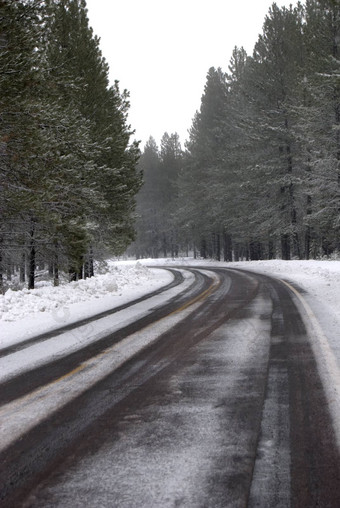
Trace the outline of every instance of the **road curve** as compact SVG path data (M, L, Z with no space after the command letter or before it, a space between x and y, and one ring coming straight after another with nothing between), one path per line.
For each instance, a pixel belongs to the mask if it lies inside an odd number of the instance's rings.
M92 506L143 507L227 507L255 506L264 507L340 507L340 460L332 421L305 322L296 298L286 285L272 278L239 270L209 267L190 269L195 275L195 283L186 295L181 294L123 330L101 339L90 347L10 381L2 389L1 418L9 407L19 415L24 403L28 407L48 383L51 390L65 382L71 392L80 373L77 369L94 356L103 355L114 345L131 336L135 342L142 333L152 333L153 327L160 327L156 338L98 381L44 418L0 452L1 506L62 507ZM166 320L172 321L172 327L161 327ZM90 372L90 364L80 374Z
M173 276L173 280L168 284L162 287L144 295L139 298L100 313L93 316L82 319L60 327L49 332L45 332L39 335L21 342L0 348L0 358L4 357L27 348L33 345L46 341L52 337L54 337L66 332L79 328L80 326L87 325L97 320L117 313L122 310L137 304L138 303L146 300L154 296L161 294L170 289L177 286L183 282L183 274L178 270L167 268L167 269Z

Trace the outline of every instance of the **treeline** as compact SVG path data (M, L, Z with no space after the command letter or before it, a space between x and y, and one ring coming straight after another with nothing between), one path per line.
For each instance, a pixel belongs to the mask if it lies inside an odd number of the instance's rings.
M157 256L172 252L194 250L202 256L226 260L280 258L307 258L328 255L340 248L340 6L339 0L309 0L288 8L272 5L263 25L263 30L256 43L251 57L241 48L234 49L227 72L213 68L209 69L200 108L195 114L184 152L177 151L170 174L161 154L152 139L148 143L141 158L146 184L139 197L139 211L141 218L138 227L137 254ZM161 202L167 203L164 212Z
M178 180L183 158L183 154L177 133L170 135L166 132L162 137L160 149L151 136L146 144L139 162L139 170L143 175L144 183L137 197L137 219L136 223L137 239L129 249L129 254L135 254L137 258L165 256L169 255L173 257L178 255L179 245L178 227L174 219L174 214L178 196Z
M109 83L108 66L99 49L99 41L89 26L85 0L0 0L0 287L17 268L23 282L27 276L28 287L33 288L37 266L48 266L55 283L58 284L60 270L67 271L71 280L92 275L94 257L107 249L116 254L122 253L134 238L135 196L141 185L141 176L136 168L140 153L138 143L130 141L132 131L127 122L129 95L127 91L120 92L118 81L111 87Z

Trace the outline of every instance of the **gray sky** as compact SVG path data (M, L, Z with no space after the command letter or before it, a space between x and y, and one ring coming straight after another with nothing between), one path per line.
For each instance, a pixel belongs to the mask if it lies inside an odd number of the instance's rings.
M261 34L264 18L273 2L269 0L87 0L89 20L94 32L101 40L101 50L110 67L110 81L119 80L121 90L126 88L130 91L131 106L129 116L129 122L136 131L136 138L142 140L142 146L151 134L159 142L165 130L169 133L178 132L182 145L187 137L195 111L199 108L208 69L212 66L221 68L226 71L234 46L243 46L250 55L260 32ZM277 0L279 6L297 3L290 0Z

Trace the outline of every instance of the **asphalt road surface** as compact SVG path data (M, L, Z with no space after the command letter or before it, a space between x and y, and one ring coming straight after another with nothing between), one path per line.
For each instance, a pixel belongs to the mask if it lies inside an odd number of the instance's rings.
M110 319L115 325L112 330L84 347L13 377L0 386L0 507L62 508L91 507L198 507L202 508L235 507L340 507L340 458L334 426L312 348L307 318L296 296L284 282L261 275L233 269L172 267L174 281L164 289L121 308L73 325L72 330L95 330L100 320ZM30 355L30 347L42 346L66 330L62 330L38 337L19 347ZM6 348L0 355L8 357L17 353L17 348ZM125 322L123 316L128 312L136 317Z

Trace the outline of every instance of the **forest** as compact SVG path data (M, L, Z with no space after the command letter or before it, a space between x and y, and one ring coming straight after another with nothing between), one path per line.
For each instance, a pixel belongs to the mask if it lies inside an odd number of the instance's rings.
M159 147L151 136L146 144L138 165L144 176L144 184L137 197L137 238L128 251L140 257L176 256L180 253L226 261L281 258L285 260L319 258L338 255L340 251L340 4L338 0L307 0L289 8L272 5L264 21L261 33L250 56L242 47L233 49L227 71L212 67L208 71L199 109L194 116L187 141L182 149L178 135L165 133Z
M137 258L184 255L230 261L242 259L303 259L337 256L340 251L340 6L339 0L308 0L286 8L272 3L251 56L241 47L234 48L226 71L212 66L208 71L199 109L195 114L183 149L177 133L164 133L159 147L151 135L142 152L128 121L129 91L120 89L118 80L110 85L108 65L101 53L98 39L89 25L85 0L0 0L0 292L5 290L14 273L19 275L21 283L33 290L38 270L43 267L57 286L62 272L70 281L94 275L94 260L110 255L134 254Z
M59 284L60 274L65 272L70 280L93 275L93 260L107 252L116 255L123 253L135 236L135 196L143 183L137 164L140 154L138 142L130 140L133 133L128 123L129 93L125 90L120 92L118 80L111 86L108 77L109 68L99 49L99 42L89 25L85 0L0 0L0 258L0 293L15 272L20 274L20 284L26 283L29 289L34 289L37 270L45 267L55 285Z

